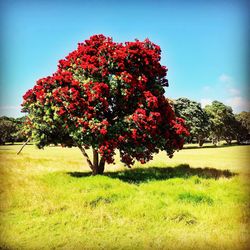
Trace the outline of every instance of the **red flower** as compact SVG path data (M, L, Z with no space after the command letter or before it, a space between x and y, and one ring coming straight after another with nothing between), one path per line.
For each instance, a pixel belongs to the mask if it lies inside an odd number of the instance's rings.
M64 108L60 108L59 112L58 110L58 115L60 115L60 116L64 114L66 112Z
M137 138L137 129L132 129L132 136L131 136L135 141Z
M121 143L123 141L125 137L120 135L118 138L118 139Z
M103 128L101 129L100 130L100 134L104 135L107 134L107 130Z

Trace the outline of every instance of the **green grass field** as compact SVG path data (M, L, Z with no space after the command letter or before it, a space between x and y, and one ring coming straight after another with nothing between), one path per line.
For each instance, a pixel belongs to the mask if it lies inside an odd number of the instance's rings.
M90 176L87 165L78 149L74 148L48 147L41 151L30 145L25 147L21 155L15 155L21 145L0 146L1 159L0 174L1 185L0 190L1 197L0 210L1 214L0 243L0 249L124 249L243 249L247 249L249 237L249 157L250 146L244 146L189 148L176 153L173 159L168 159L164 152L155 156L153 161L145 165L137 164L132 170L126 170L119 161L114 165L107 166L104 176Z

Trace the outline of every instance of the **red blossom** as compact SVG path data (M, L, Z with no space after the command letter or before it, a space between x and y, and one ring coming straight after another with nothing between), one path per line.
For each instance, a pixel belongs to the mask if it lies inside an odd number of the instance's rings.
M27 91L23 98L23 110L31 114L30 128L40 131L47 125L52 131L52 127L67 129L67 136L73 139L76 144L98 148L98 152L111 164L114 160L115 149L120 150L121 160L130 167L136 160L144 163L152 159L154 153L164 149L171 158L174 151L182 148L184 142L183 138L189 134L182 119L176 117L174 112L164 95L164 87L169 84L166 78L167 68L160 64L161 54L160 47L147 39L143 41L136 40L132 42L116 43L112 39L103 35L95 35L78 45L77 49L58 62L58 70L51 76L38 80L34 88Z
M107 130L103 128L101 129L100 130L100 134L104 135L107 134Z

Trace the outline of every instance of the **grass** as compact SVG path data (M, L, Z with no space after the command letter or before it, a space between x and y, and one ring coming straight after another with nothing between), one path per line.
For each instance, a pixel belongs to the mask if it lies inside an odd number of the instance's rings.
M173 159L169 160L163 152L155 156L154 160L146 165L137 164L132 170L125 170L119 161L114 165L108 165L104 176L91 176L79 150L75 148L48 147L41 151L30 145L25 147L21 155L15 155L21 145L7 146L0 146L1 159L0 168L0 193L1 197L0 210L1 215L0 236L0 249L133 249L247 249L249 242L249 154L250 146L213 147L209 144L204 148L188 148L176 153Z

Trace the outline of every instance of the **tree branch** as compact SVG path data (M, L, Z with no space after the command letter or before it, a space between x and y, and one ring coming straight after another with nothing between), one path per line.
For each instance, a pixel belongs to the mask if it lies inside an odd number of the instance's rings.
M93 149L93 164L94 168L98 168L99 161L98 152L96 149Z
M89 158L89 157L86 152L84 148L79 144L77 145L78 147L81 151L83 155L86 159L88 164L92 171L94 169L93 166L93 165L90 159Z
M25 147L30 140L30 138L28 138L26 142L24 142L22 146L18 152L17 151L17 155L19 155L24 147Z

